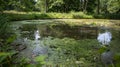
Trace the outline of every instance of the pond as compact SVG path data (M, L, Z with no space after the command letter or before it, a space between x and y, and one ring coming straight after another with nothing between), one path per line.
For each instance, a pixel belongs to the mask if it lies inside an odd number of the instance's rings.
M16 40L12 43L15 47L16 50L19 51L19 52L16 59L17 62L21 62L17 60L20 60L21 58L25 58L25 60L31 64L40 64L41 66L48 67L80 67L102 67L102 64L99 57L102 50L101 45L97 40L98 34L100 33L104 33L105 31L109 31L112 35L112 40L111 40L109 49L113 51L114 53L119 54L120 54L118 47L120 47L119 43L120 35L119 24L118 26L115 24L119 23L119 21L109 20L109 23L108 20L97 20L99 21L94 20L85 20L79 21L80 20L74 21L73 19L73 23L71 20L66 20L60 19L56 20L50 19L47 20L32 20L16 21L11 23L12 32L16 35ZM108 23L106 25L102 24L104 23ZM91 23L88 23L86 22L90 22ZM113 26L113 24L114 25L114 29ZM114 21L114 24L113 23Z

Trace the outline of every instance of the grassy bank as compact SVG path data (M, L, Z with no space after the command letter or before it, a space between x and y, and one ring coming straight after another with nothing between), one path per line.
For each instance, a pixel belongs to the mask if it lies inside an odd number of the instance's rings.
M10 18L10 20L26 20L39 19L57 19L55 18L60 19L64 19L62 18L67 19L71 19L72 18L76 19L80 18L81 19L86 18L87 19L91 19L94 17L91 15L87 15L81 12L73 13L47 13L33 12L20 12L10 11L12 12L8 11L5 11L4 14L8 15Z
M92 14L89 15L82 12L77 12L63 13L48 13L34 12L24 12L10 11L4 11L3 13L7 15L8 17L9 15L10 20L14 21L19 20L25 20L40 19L119 19L119 15L90 15Z

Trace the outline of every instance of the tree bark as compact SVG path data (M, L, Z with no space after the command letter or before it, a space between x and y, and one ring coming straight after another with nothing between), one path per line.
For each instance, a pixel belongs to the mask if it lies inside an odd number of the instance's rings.
M100 14L100 0L97 0L97 14Z
M47 10L47 0L45 0L45 4L44 2L45 6L45 9L44 11L46 14Z
M83 12L86 13L87 6L88 2L88 0L84 0L84 8Z

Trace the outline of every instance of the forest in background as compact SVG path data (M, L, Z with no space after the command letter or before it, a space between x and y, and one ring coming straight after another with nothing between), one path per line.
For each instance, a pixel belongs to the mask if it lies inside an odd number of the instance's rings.
M0 10L1 12L5 10L9 10L7 11L12 10L20 11L29 12L33 12L34 10L34 12L38 11L36 12L48 13L52 12L63 13L78 12L84 12L82 13L98 16L96 15L112 16L112 15L115 16L115 14L118 18L120 14L120 0L0 0Z
M115 13L113 14L117 13L116 14L120 13L120 1L118 0L0 0L0 8L1 12L3 10L10 10L25 11L34 11L49 12L68 12L73 11L77 12L81 11L86 13L90 13L103 14L111 14Z

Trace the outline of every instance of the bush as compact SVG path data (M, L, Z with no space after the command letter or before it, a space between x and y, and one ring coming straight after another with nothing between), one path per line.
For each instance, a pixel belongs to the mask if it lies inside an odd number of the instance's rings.
M110 19L120 19L120 14L119 13L117 14L104 14L105 18Z
M9 17L8 16L4 14L0 14L0 37L4 37L5 33L8 32L7 29L9 22L8 24L9 20Z
M94 14L94 16L93 14L94 18L101 19L120 19L120 14L119 13L117 14L98 14L100 15Z
M75 12L70 14L74 15L73 16L73 18L78 19L92 19L94 17L91 15L86 15L85 13L81 12Z
M22 20L29 20L34 19L34 15L30 14L7 14L10 18L11 21Z

